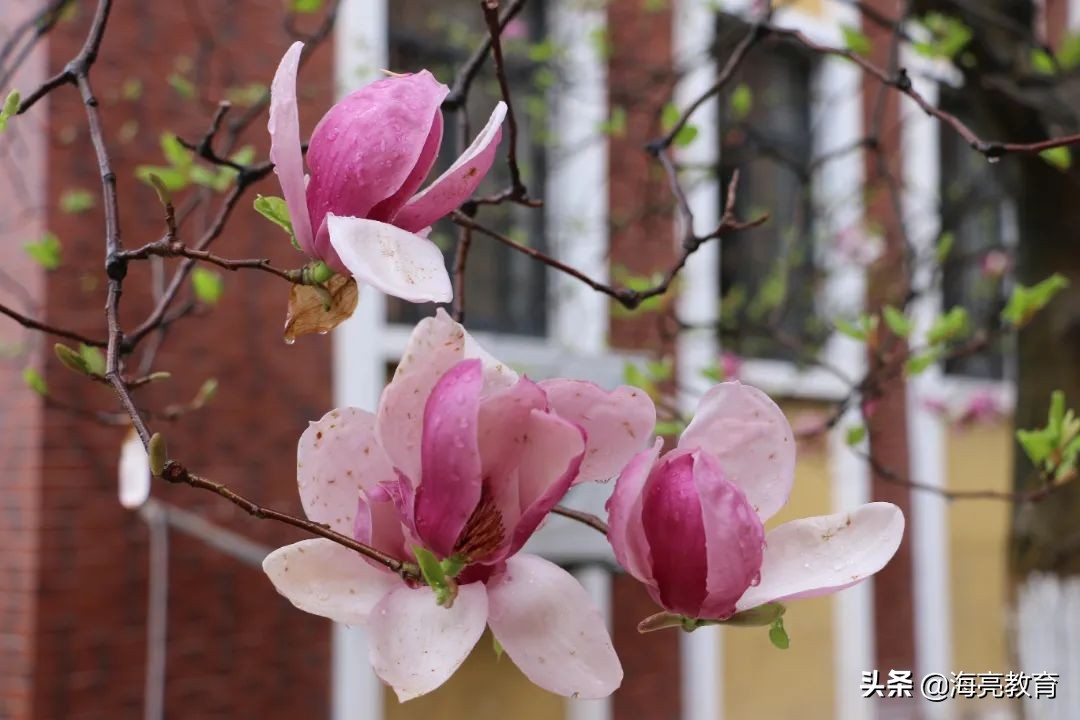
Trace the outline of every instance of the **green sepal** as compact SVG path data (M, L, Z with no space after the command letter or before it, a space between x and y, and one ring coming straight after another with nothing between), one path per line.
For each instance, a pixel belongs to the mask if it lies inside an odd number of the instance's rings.
M788 649L790 645L790 639L784 627L782 616L776 618L772 623L769 632L769 640L777 649Z

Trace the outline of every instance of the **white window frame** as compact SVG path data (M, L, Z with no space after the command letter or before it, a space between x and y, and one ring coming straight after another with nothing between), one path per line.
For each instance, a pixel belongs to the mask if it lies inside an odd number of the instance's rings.
M608 141L599 129L607 114L606 63L589 37L606 26L604 7L583 8L576 0L555 0L547 5L550 34L565 48L565 69L573 78L573 91L552 98L550 124L565 150L554 148L543 193L548 237L553 256L602 281L607 278L608 220L607 209ZM548 336L538 337L499 333L475 333L475 337L493 356L537 378L559 376L591 380L609 389L621 383L624 362L639 359L632 353L615 353L608 348L608 299L563 274L548 270ZM365 286L355 315L334 331L334 403L374 410L384 383L387 364L399 360L412 327L388 322L386 296ZM339 95L376 79L388 58L388 0L343 0L335 30L335 77ZM383 689L369 666L364 630L334 626L333 716L335 720L381 720ZM525 548L565 564L585 564L576 572L604 613L610 616L610 582L605 582L597 568L614 561L607 540L591 529L561 517L553 517ZM589 484L578 487L565 503L590 512L601 512L612 485ZM573 720L607 720L612 713L609 699L597 701L567 700L567 717Z
M677 302L681 320L708 329L682 332L678 345L678 366L682 395L680 405L688 413L712 383L701 372L714 364L723 347L712 328L720 317L719 267L721 243L709 242L690 258L684 271L682 292ZM863 700L852 678L873 665L873 589L868 581L839 594L834 603L836 717L845 720L869 718L873 708ZM716 81L716 62L709 62L715 37L715 13L724 12L752 21L753 0L677 0L674 28L677 68L689 68L676 89L676 104L682 109ZM862 136L861 77L856 67L836 58L820 58L814 72L815 104L812 111L816 155L850 144ZM700 631L682 636L684 720L723 720L723 628L711 633ZM800 370L790 362L745 358L740 379L778 397L836 400L847 394L845 384L823 369ZM861 198L851 196L850 187L863 176L862 154L853 152L822 167L812 188L815 204L829 204L829 227L816 229L822 235L863 219ZM852 412L829 436L830 463L833 468L833 510L849 509L868 500L870 476L867 466L845 444L842 429L858 420ZM813 250L830 271L822 301L830 313L856 314L862 310L865 293L865 272L826 247ZM776 25L799 29L817 42L842 46L840 23L858 23L855 9L836 3L826 3L824 17L816 17L794 8L779 9L773 18ZM718 102L715 97L696 111L693 121L699 132L695 140L679 152L679 158L694 167L715 166L719 150ZM835 332L823 349L823 358L850 378L859 378L866 362L862 345ZM687 192L699 232L715 227L720 217L718 180L696 182ZM820 99L838 94L851 104L839 113L834 102L825 107ZM829 123L819 121L828 112Z

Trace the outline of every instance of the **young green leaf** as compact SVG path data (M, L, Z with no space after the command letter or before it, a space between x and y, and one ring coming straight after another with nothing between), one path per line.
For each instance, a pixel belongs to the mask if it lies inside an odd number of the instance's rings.
M869 37L856 28L845 24L840 27L845 47L852 52L861 55L868 55L872 49L872 45Z
M1039 153L1040 157L1049 164L1062 171L1068 170L1071 165L1071 155L1068 147L1057 147L1045 150Z
M2 110L0 112L9 117L13 116L17 113L21 103L21 96L19 91L13 88L9 93L5 99Z
M61 247L59 239L52 232L47 232L40 240L25 244L24 249L31 258L47 270L55 270L61 265Z
M288 233L295 248L300 249L295 237L288 209L285 200L279 197L258 195L254 202L254 209L264 217L280 227Z
M103 376L106 371L106 361L104 355L100 349L96 347L80 344L78 353L90 373L99 376Z
M2 107L0 107L0 133L6 129L9 118L13 117L18 111L20 105L21 99L20 93L16 90L12 90L7 97Z
M167 79L169 84L180 97L185 100L190 100L194 98L196 93L194 84L186 77L178 73L171 73Z
M95 196L90 191L83 189L68 189L60 196L60 208L64 213L73 214L83 213L93 208L95 204Z
M728 105L734 120L739 121L746 119L752 110L753 98L753 93L750 87L745 83L740 83L734 89L728 99Z
M33 391L42 396L46 396L48 392L47 386L44 379L37 370L27 367L23 372L23 379L26 385Z
M187 170L180 170L172 167L164 166L140 165L136 167L135 174L138 179L157 188L151 177L156 176L164 188L171 192L182 190L191 184Z
M1060 274L1055 274L1050 277L1031 287L1018 284L1014 289L1010 298L1001 314L1003 320L1017 328L1023 327L1061 291L1070 285L1068 279Z
M842 334L858 341L863 342L867 339L867 334L864 330L848 320L841 318L836 318L833 322L836 330Z
M944 262L948 257L955 242L955 236L950 232L946 232L941 235L935 249L935 258L939 264Z
M680 435L686 427L683 422L676 420L668 420L664 421L657 421L654 432L657 436L668 437L676 437Z
M886 324L893 333L898 336L904 338L908 338L912 329L912 322L906 315L889 304L882 309L882 314Z
M224 283L220 274L214 271L197 267L192 272L191 278L193 289L198 300L207 305L215 305L220 299L223 293Z
M54 353L59 360L64 366L73 371L82 374L90 374L90 370L85 361L79 353L62 343L56 343L54 346Z
M865 439L867 432L866 426L861 424L849 427L846 432L845 439L847 445L853 447L859 444Z
M1056 70L1056 63L1053 57L1047 52L1039 47L1031 51L1030 57L1030 61L1032 69L1035 73L1045 75L1053 75Z
M608 118L600 124L599 131L606 135L614 137L621 137L625 135L627 124L627 114L625 108L619 105L612 107Z
M935 348L920 354L914 355L908 358L905 364L905 374L910 377L917 376L926 370L938 360L940 356L940 352Z
M938 317L930 327L927 334L927 343L934 345L956 339L966 334L968 327L968 311L960 305L952 308L945 314Z
M160 146L167 161L173 166L181 169L189 167L192 163L192 158L190 153L180 142L177 136L171 133L163 133L160 137Z

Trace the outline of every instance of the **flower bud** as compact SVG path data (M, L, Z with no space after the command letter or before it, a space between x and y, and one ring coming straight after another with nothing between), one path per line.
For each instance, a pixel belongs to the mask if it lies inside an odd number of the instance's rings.
M641 492L640 536L649 547L650 594L665 609L692 618L726 619L735 612L736 603L747 589L758 581L763 555L764 528L754 509L742 491L725 477L716 460L705 451L675 451L666 455L650 472Z

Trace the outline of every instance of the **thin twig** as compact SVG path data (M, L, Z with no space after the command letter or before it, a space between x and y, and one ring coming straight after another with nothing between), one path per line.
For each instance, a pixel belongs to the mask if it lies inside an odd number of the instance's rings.
M607 535L609 531L608 524L595 515L560 505L557 505L550 510L554 514L560 515L569 518L593 528L602 534Z

